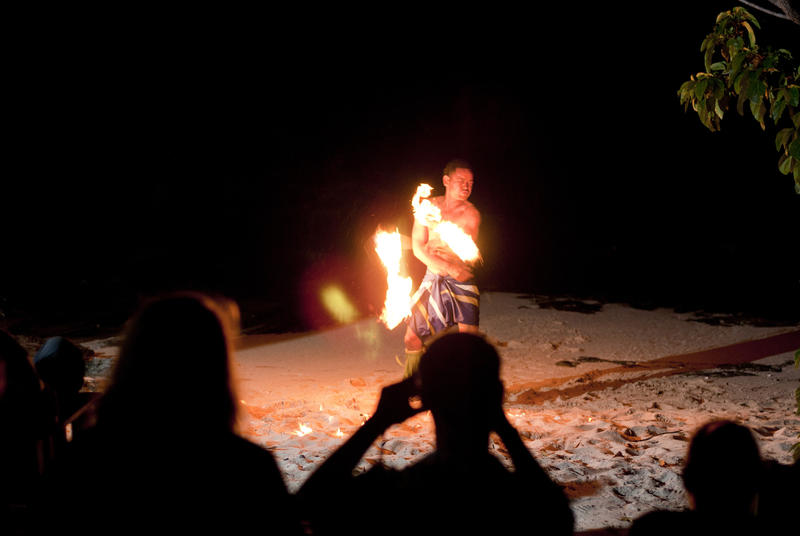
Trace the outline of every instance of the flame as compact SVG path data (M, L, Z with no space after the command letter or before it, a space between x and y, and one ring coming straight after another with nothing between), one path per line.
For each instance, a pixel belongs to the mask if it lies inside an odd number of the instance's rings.
M339 438L343 437L344 435L340 428L337 428L337 430L335 434L336 437Z
M295 435L299 437L302 437L311 433L313 430L312 428L304 423L299 423L298 430L291 432Z
M441 221L441 212L439 208L434 205L428 198L430 196L433 189L429 184L422 183L418 187L412 199L412 206L415 219L422 225L430 227Z
M400 276L400 268L402 253L402 245L400 232L396 230L395 232L378 231L375 236L375 249L387 272L387 291L383 310L380 316L381 321L391 330L411 314L410 307L410 298L412 286L412 278Z
M428 198L433 190L430 185L424 183L419 185L412 199L412 205L415 219L420 224L428 227L432 232L436 232L447 246L460 258L467 263L480 259L480 253L471 236L462 229L455 223L442 219L441 212Z

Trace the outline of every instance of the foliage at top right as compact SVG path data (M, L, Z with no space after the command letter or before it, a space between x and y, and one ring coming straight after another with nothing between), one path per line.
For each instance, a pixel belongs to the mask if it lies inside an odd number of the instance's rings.
M680 101L686 111L691 106L703 124L712 132L720 130L720 121L733 105L742 117L748 108L753 118L766 130L766 120L770 119L778 130L775 140L776 150L780 152L777 169L784 175L793 175L796 193L800 193L800 65L794 65L790 50L758 46L754 28L760 29L760 25L754 16L741 6L718 14L714 30L701 42L705 71L699 72L683 83L678 91Z

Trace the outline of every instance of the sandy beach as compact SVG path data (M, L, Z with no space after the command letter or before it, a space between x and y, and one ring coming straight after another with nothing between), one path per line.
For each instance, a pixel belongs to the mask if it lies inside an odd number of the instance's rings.
M800 431L800 418L795 413L794 391L800 380L800 370L793 366L793 354L800 346L800 325L767 325L737 317L660 309L644 310L621 304L501 293L482 294L481 330L499 347L508 415L537 459L570 497L578 531L627 527L633 519L652 509L682 509L688 505L679 476L691 433L709 419L730 418L751 426L765 458L790 464L790 450ZM313 333L246 335L236 341L235 365L236 386L242 405L241 433L274 453L290 491L296 491L315 468L373 412L382 387L399 380L403 373L395 358L402 350L402 327L391 332L373 318ZM424 413L389 429L370 449L359 466L362 471L377 463L399 468L414 462L436 447L431 415ZM116 357L118 338L83 341L94 353L87 372L87 387L101 391ZM490 441L490 450L508 464L502 443ZM202 430L189 430L186 435L202 438Z

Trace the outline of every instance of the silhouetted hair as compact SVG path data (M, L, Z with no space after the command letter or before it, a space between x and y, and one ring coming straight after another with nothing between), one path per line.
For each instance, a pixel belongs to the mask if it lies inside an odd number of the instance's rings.
M233 430L236 418L236 406L231 384L230 357L231 352L229 331L234 322L230 319L232 302L225 302L223 307L206 295L195 293L176 293L147 302L128 322L118 361L108 389L101 401L98 413L98 424L117 426L129 426L133 424L181 429L188 419L212 431ZM182 417L177 420L178 411Z
M696 431L690 443L687 460L683 473L685 489L694 496L697 510L713 509L731 512L743 512L749 508L757 492L760 476L763 468L758 446L749 428L727 420L716 420L705 424Z
M47 340L34 356L34 363L37 372L42 381L57 393L67 395L79 392L83 385L85 369L85 365L82 352L75 344L63 337L57 336Z
M0 364L3 368L0 372L0 398L4 405L11 404L27 404L31 396L37 396L41 389L41 385L32 363L28 358L27 351L7 332L0 330Z
M465 333L452 333L444 336L433 342L420 361L420 379L422 399L425 406L435 412L470 414L475 417L502 402L502 385L499 379L500 358L495 348L482 337Z
M471 165L465 160L456 158L448 162L444 168L443 175L451 175L455 170L459 168L466 169L472 171Z

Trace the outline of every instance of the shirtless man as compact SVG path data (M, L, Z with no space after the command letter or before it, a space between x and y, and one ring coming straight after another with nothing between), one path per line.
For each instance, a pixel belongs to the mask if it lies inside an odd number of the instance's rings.
M428 267L421 286L425 288L418 301L412 305L412 315L407 321L407 328L404 339L406 354L405 372L404 377L408 377L416 371L425 346L424 341L435 334L457 325L460 332L478 333L479 319L479 291L473 282L473 268L456 256L437 234L415 219L412 232L412 248L415 256ZM471 194L474 180L470 165L462 160L453 160L447 164L443 173L444 195L432 198L431 202L440 209L442 219L456 224L477 242L481 214L468 199Z

